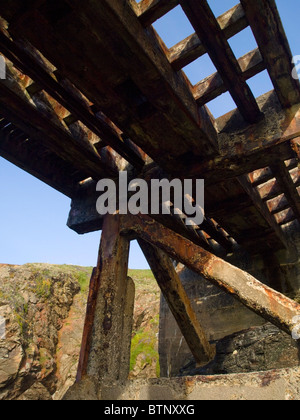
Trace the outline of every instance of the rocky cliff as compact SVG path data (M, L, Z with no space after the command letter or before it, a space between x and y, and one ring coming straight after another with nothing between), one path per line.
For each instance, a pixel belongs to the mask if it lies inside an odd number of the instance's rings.
M92 269L72 266L56 266L44 264L30 264L23 266L0 265L0 400L60 400L68 389L74 382L76 374L82 334L89 280ZM130 275L136 280L136 301L132 342L131 377L156 377L159 373L159 367L157 341L159 317L159 290L150 272L146 271L131 271Z

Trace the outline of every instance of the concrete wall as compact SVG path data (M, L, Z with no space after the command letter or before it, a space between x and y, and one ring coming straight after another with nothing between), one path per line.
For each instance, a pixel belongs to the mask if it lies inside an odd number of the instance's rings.
M219 340L238 331L244 330L252 326L264 325L265 321L254 313L241 304L231 296L225 293L204 279L195 274L189 270L181 267L179 271L183 285L190 299L197 316L205 330L209 340ZM161 303L159 340L159 347L161 374L162 377L170 377L178 375L181 368L191 361L191 353L183 336L164 298L162 298Z
M164 379L142 380L129 381L124 383L113 383L100 386L89 378L87 378L80 383L73 386L68 392L64 398L66 400L103 400L107 401L126 400L138 401L139 400L157 401L230 400L300 400L300 369L285 369L265 372L259 372L244 374L240 374L213 376L206 376Z
M266 321L258 316L233 298L204 279L181 265L177 265L177 270L195 311L210 340L218 341L234 333L248 329L252 327L264 325ZM252 259L245 253L241 252L228 259L229 262L248 272L264 283L294 298L300 290L300 265L299 258L300 252L299 223L296 221L286 226L285 231L291 244L291 250L282 252L277 255ZM181 368L190 362L192 357L188 347L164 298L162 298L161 303L159 347L161 371L161 377L168 377L177 376Z

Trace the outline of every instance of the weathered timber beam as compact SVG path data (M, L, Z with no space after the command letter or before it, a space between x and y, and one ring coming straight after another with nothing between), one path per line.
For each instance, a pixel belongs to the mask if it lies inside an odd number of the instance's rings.
M253 187L256 187L269 181L273 178L274 178L274 176L270 168L268 167L254 171L251 173L249 173L249 178Z
M278 196L268 201L267 200L267 205L271 214L275 214L274 215L290 208L290 205L284 194L282 194Z
M12 122L30 137L36 140L63 159L73 164L80 170L84 171L88 168L88 172L97 179L103 176L114 176L115 174L108 166L104 164L97 152L93 150L90 146L76 140L70 134L48 118L46 114L41 113L28 98L20 88L12 75L7 70L7 78L0 81L0 108L2 115Z
M292 61L292 55L288 41L279 15L275 0L241 0L241 2L262 55L267 69L282 107L288 108L300 102L300 82L292 77L293 66Z
M256 123L262 116L253 94L243 78L241 70L231 48L206 0L199 2L195 2L192 0L181 0L180 3L203 44L204 44L209 55L232 97L245 120L251 123Z
M281 187L296 217L300 220L300 197L297 190L296 186L284 162L279 161L271 166L272 171L275 176L277 181ZM296 170L299 174L299 168L296 168Z
M128 269L129 243L128 239L121 235L121 220L118 215L112 216L108 215L104 221L97 267L94 271L91 282L86 316L82 344L77 380L79 380L85 375L97 378L98 381L118 381L127 380L130 367L130 350L132 330L135 291L133 282L127 276Z
M272 251L286 248L281 240L272 229L262 214L242 187L236 179L213 188L216 198L215 200L208 195L212 188L207 188L206 199L206 213L215 219L238 244L241 247L252 254L259 255L267 250ZM222 192L222 188L225 188L223 195L217 195L218 187ZM226 197L226 188L228 188L228 193ZM255 233L255 240L251 237ZM219 255L221 258L225 257Z
M288 249L289 245L287 240L282 230L278 225L274 217L270 212L266 203L262 199L257 189L252 186L250 179L248 175L245 175L238 178L239 182L252 201L254 205L257 209L262 215L272 230L274 231L284 247Z
M136 11L140 21L145 27L150 25L174 8L179 4L179 0L143 0L136 6Z
M202 327L199 322L188 297L169 257L161 250L140 239L138 242L149 264L161 290L178 325L197 363L201 366L208 364L215 356L215 348L211 346Z
M213 239L223 247L226 251L228 253L232 252L232 244L216 227L212 221L212 220L206 217L204 221L201 226L201 229L207 233Z
M221 227L225 229L236 242L244 249L252 254L259 255L267 249L271 251L285 248L281 241L277 236L238 181L238 179L231 179L214 186L208 186L206 189L206 195L205 204L206 214L215 219ZM251 245L254 241L251 234L255 234L255 247Z
M68 218L67 225L69 228L79 234L84 234L96 231L102 230L103 226L103 218L97 211L96 206L96 202L99 196L96 190L96 182L92 180L88 180L80 186L77 190L77 194L73 198L71 203L71 207Z
M237 149L237 155L223 155L218 158L199 163L192 164L186 173L186 178L204 178L207 186L214 185L227 179L231 179L251 172L255 170L272 164L280 154L285 159L289 159L295 155L291 148L289 142L279 144L270 144L252 151L252 153L242 153Z
M277 197L283 194L283 191L280 184L275 179L272 180L264 184L257 187L257 189L261 198L264 202L268 202L268 201Z
M0 49L3 54L27 75L41 86L56 100L72 113L75 118L82 121L88 128L113 148L130 163L139 169L143 166L144 162L137 154L124 143L120 135L104 120L96 117L90 108L86 108L79 99L63 86L51 75L46 71L35 57L27 52L11 40L0 30Z
M215 73L196 84L193 88L193 93L197 103L201 106L214 99L218 96L226 92L227 88L222 79L219 73ZM239 59L238 63L242 71L243 80L247 80L254 76L265 69L264 62L260 53L259 49L255 49Z
M268 201L279 196L279 195L283 194L285 190L282 184L281 184L275 179L274 179L260 186L258 186L258 190L261 197L263 201ZM300 177L298 168L297 168L290 170L290 174L295 185L297 188L300 184Z
M199 115L199 110L191 94L189 87L181 73L175 72L169 64L164 52L160 49L159 41L156 37L154 32L149 29L146 33L142 30L127 1L113 0L103 0L102 5L96 8L92 2L88 1L84 7L80 0L67 0L74 9L88 18L96 16L106 25L114 31L114 38L110 37L109 42L111 47L113 39L119 35L120 39L126 49L130 49L131 53L130 62L126 60L126 65L132 68L135 57L137 57L141 65L148 61L148 74L152 79L154 74L160 77L160 87L163 93L166 85L167 89L166 94L172 89L172 95L169 94L170 105L174 102L173 97L177 98L176 106L169 110L173 115L166 114L166 102L161 109L162 114L174 124L177 113L176 125L176 129L181 131L181 135L186 136L189 125L182 118L182 109L192 119L196 122L199 130L201 124L204 131L209 124L211 117L206 113L205 109L201 110L201 115ZM135 69L135 74L131 76L136 80L136 82L139 88L149 99L152 104L160 105L164 100L157 98L158 92L151 90L154 88L141 72L141 69ZM212 140L212 144L216 145L215 139L207 137L209 132L207 132L202 141ZM180 121L184 122L184 127L180 128ZM150 72L150 61L152 66L152 76ZM194 131L194 135L199 136L199 132ZM202 125L200 118L204 118ZM210 129L213 133L213 125Z
M267 167L278 160L278 155L283 160L295 158L295 152L291 146L290 141L300 136L300 105L296 105L288 109L282 109L277 98L276 93L273 91L261 96L257 100L261 110L264 114L264 119L255 125L246 125L239 113L235 110L216 120L219 131L220 156L206 161L197 162L197 158L191 159L189 167L185 173L185 177L202 177L206 180L206 184L210 185L223 180L235 177L252 172L255 170Z
M0 155L9 161L57 190L63 194L71 198L76 196L79 181L83 180L88 176L88 172L81 172L74 166L52 153L48 150L41 146L39 142L28 138L25 134L16 129L9 129L12 131L0 130Z
M196 33L191 35L168 50L167 54L170 62L175 70L179 70L191 63L193 61L205 54L207 51L204 45L200 40ZM249 25L242 6L239 4L217 18L217 21L226 39L228 39L235 35L244 29Z
M266 286L249 274L237 268L208 252L184 238L161 225L157 224L154 220L147 216L127 217L124 223L125 232L135 231L140 238L153 245L161 249L174 259L180 262L207 279L211 282L242 302L244 305L289 334L292 332L294 327L293 318L299 315L300 311L300 305L294 301Z
M198 107L194 99L189 86L183 74L174 71L151 28L145 30L128 2L118 0L104 1L98 5L90 0L84 4L78 1L68 1L68 5L61 16L56 2L46 1L44 7L22 14L23 1L19 0L19 14L12 17L0 3L0 14L7 15L10 24L9 31L15 39L20 37L28 39L44 56L54 64L61 74L72 82L87 98L125 133L136 144L163 167L171 171L173 167L184 166L184 159L196 152L199 156L216 154L217 146L217 136L213 120L207 109ZM58 16L55 22L50 18L54 15ZM113 31L114 37L110 35Z
M290 208L279 213L275 214L275 216L277 223L281 226L282 226L291 222L297 219L298 218L295 214L293 210Z

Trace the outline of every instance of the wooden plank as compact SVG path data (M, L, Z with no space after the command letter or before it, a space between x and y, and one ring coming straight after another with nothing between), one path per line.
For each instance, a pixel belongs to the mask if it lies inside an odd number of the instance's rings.
M205 46L208 53L215 66L237 106L246 121L253 123L257 122L262 116L255 99L249 87L243 78L241 70L237 61L219 25L206 0L199 2L195 2L192 0L181 0L181 4L184 10L200 39Z
M250 153L242 153L237 149L237 155L224 155L218 158L200 163L191 164L190 168L186 172L185 177L200 178L205 179L207 187L251 172L255 170L272 164L279 155L287 159L291 158L294 154L290 146L289 142L285 143L279 144L271 144L267 147L256 148L258 149Z
M200 40L197 34L193 34L188 37L171 48L169 49L167 54L170 62L175 70L179 70L191 63L193 61L205 54L207 51L204 45ZM226 39L230 38L247 27L249 25L242 6L239 4L217 18L218 23Z
M249 178L253 187L256 187L269 181L273 178L274 178L274 176L270 168L268 167L254 171L253 172L249 174Z
M207 110L203 109L199 110L184 76L173 70L151 29L145 31L129 4L115 0L102 2L97 8L94 2L88 1L83 8L82 2L69 1L70 13L66 13L61 20L51 21L51 11L36 10L10 25L10 32L16 37L20 36L25 37L57 67L59 71L80 89L86 97L107 115L134 143L138 145L152 158L170 169L184 164L191 154L212 155L216 153L217 137L213 121ZM47 7L55 13L55 2L47 2ZM0 6L0 13L6 10ZM114 31L114 37L109 36ZM101 56L96 52L101 51Z
M257 187L260 196L263 201L268 201L272 199L277 197L283 193L283 190L281 186L277 181L278 180L274 179L264 184Z
M193 88L193 93L196 100L199 106L202 106L208 102L214 99L218 96L226 92L227 88L222 79L219 73L215 73L196 84ZM241 69L244 80L247 80L264 70L265 66L259 50L259 48L248 53L244 56L239 59L238 63Z
M284 162L280 161L272 165L271 168L276 178L277 182L281 188L285 195L296 217L300 220L300 197L297 190L296 185L293 180L290 173L287 168ZM294 171L296 177L300 177L300 172L298 167Z
M33 55L28 53L13 42L0 30L0 49L5 55L11 61L27 75L41 86L55 99L73 114L76 119L80 120L91 130L113 148L128 161L139 169L143 166L144 162L137 154L124 143L121 137L104 119L100 119L95 116L91 109L84 107L81 101L74 95L55 80L55 78L44 69Z
M215 355L215 348L211 346L202 327L199 322L188 297L169 257L161 250L152 246L143 240L138 240L139 244L149 264L161 290L178 325L196 361L199 366L204 366L214 359Z
M179 0L142 0L138 5L137 9L137 13L140 21L145 27L149 26L157 20L177 6L179 4Z
M119 215L113 216L108 215L104 221L97 267L94 271L91 282L81 351L79 368L77 376L78 381L85 375L93 377L99 381L118 381L127 380L129 371L131 335L134 300L134 287L127 277L129 250L129 242L124 236L120 236L121 222Z
M298 160L296 156L295 158L285 161L286 166L288 170L291 170L297 167L298 165ZM295 143L299 142L300 141L296 139L291 141L291 146L295 152L294 147ZM297 156L297 151L296 154Z
M124 227L124 232L134 229L140 238L153 245L161 249L172 258L182 263L214 284L241 301L244 305L289 334L292 332L294 327L293 318L299 315L300 311L300 305L294 301L264 285L252 276L245 272L204 250L154 221L149 216L138 216L126 219Z
M252 187L251 182L248 175L244 175L246 176L239 177L238 180L245 191L253 202L254 205L257 209L262 215L270 227L276 234L278 238L286 249L289 249L289 245L287 240L283 232L276 222L274 216L270 213L266 203L262 199L259 193L256 189Z
M6 60L6 68L11 80L13 80L12 86L24 99L29 101L43 116L47 118L62 130L66 132L74 138L79 144L95 153L96 149L94 145L99 142L99 138L93 133L79 122L75 122L67 126L64 120L69 117L69 111L49 95L41 88L32 88L32 86L37 84L32 81L28 75L21 73L18 65L18 68L14 67L10 61Z
M293 66L292 61L292 55L288 41L279 15L275 0L240 0L244 9L254 35L261 52L268 71L281 105L286 108L296 104L300 103L300 82L292 77Z
M71 164L59 158L58 156L41 146L40 142L30 139L16 128L12 128L10 132L0 130L0 155L9 161L47 184L63 194L71 198L76 195L79 181L81 181L88 176L88 172L81 172Z
M186 177L195 177L204 178L207 185L211 185L222 180L228 179L252 172L257 169L264 168L277 161L279 155L282 160L295 158L295 151L291 149L290 141L300 136L300 106L296 105L288 109L282 109L278 100L276 93L273 91L263 95L257 99L260 108L264 113L264 119L257 124L253 125L246 125L239 113L235 110L216 120L219 132L220 157L215 158L200 162L191 158L189 166L184 173Z
M258 186L258 190L261 197L264 201L268 201L280 195L285 192L285 187L275 179L260 186ZM290 171L290 172L293 182L297 188L300 184L300 180L298 168L296 168Z
M297 218L299 219L295 214L292 209L287 209L285 210L280 212L276 214L275 213L275 218L278 224L278 225L282 226L291 222L297 219Z
M232 243L219 231L218 231L216 227L211 220L207 216L201 226L201 229L207 233L213 239L225 249L227 253L228 253L232 252Z
M203 131L209 122L204 119L210 120L212 118L208 115L204 116L205 113L199 116L199 110L191 94L189 87L181 73L175 72L169 64L156 36L154 31L149 29L146 37L144 31L142 31L139 24L133 15L128 3L118 0L104 0L99 8L95 8L93 1L89 6L89 1L85 6L78 0L67 0L75 9L81 13L94 18L94 13L103 21L103 25L108 25L109 29L114 30L114 38L109 37L108 41L110 48L113 48L112 40L116 37L118 32L122 43L126 42L125 49L129 49L131 53L130 61L126 59L126 67L131 69L135 66L134 61L136 56L140 62L139 64L144 66L146 61L153 66L150 74L150 68L148 68L148 75L152 80L160 75L160 80L159 87L161 92L160 94L152 83L144 77L140 69L134 67L134 74L131 75L143 93L150 98L152 105L155 101L159 106L163 101L164 105L161 109L161 113L166 116L166 119L171 119L178 132L190 141L187 131L190 126L182 118L181 111L184 110L197 124L199 129L201 125ZM163 98L158 99L162 92L169 93L170 87L172 90L172 95L168 94L170 103L169 105ZM175 107L169 108L172 103L174 103L173 96L177 98ZM200 132L193 131L195 136L199 137ZM180 128L180 121L184 122L184 127ZM166 112L168 107L173 116ZM211 139L213 145L216 139ZM201 118L203 118L203 124L201 124Z
M81 235L88 233L102 230L103 226L103 221L104 217L97 212L96 203L99 196L96 190L96 182L90 179L80 185L72 199L70 212L68 217L67 226L72 230Z
M12 122L30 137L40 142L64 160L70 162L80 170L85 172L88 167L90 176L94 176L98 179L103 176L113 176L114 172L106 165L105 165L96 151L95 151L87 144L80 143L58 125L54 122L49 120L48 114L42 114L29 100L25 95L7 68L7 78L0 81L0 107L2 115Z
M237 179L232 179L223 182L213 186L213 185L207 187L205 193L206 197L205 202L205 206L206 214L215 219L221 227L225 229L235 240L242 248L253 254L258 255L268 250L273 251L285 248L281 240L276 235L259 210L255 206L252 200L242 187ZM256 234L255 243L255 247L253 246L252 233Z
M280 194L282 195L276 197L272 199L267 202L267 205L271 214L276 214L284 210L286 210L291 207L290 206L289 203L284 194Z

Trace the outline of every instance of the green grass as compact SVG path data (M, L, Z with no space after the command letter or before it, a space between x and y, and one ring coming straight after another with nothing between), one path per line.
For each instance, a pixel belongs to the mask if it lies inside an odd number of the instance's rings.
M154 280L154 276L151 270L138 270L129 269L128 274L131 278L132 277L137 280L142 280L142 281L147 279Z
M159 320L159 316L158 314L150 321L152 328L140 329L134 336L131 343L131 348L130 371L132 371L135 367L137 362L138 356L142 354L142 361L144 366L148 365L156 364L156 373L157 377L160 377L160 372L159 355L157 350L157 342L156 331L158 330ZM140 367L143 369L143 366Z
M133 331L133 334L131 346L130 370L133 371L138 363L140 369L143 370L147 365L156 366L156 376L160 378L160 369L157 339L157 335L159 328L159 314L155 313L146 326L141 328L137 331ZM135 281L136 293L141 298L148 295L154 295L159 301L160 290L151 270L129 270L128 275Z
M160 293L160 291L156 281L153 274L151 270L129 270L128 275L134 280L137 294L140 291L151 294L155 294L156 295Z
M77 280L80 285L82 293L88 293L89 285L93 267L84 267L72 265L58 265L36 264L26 264L31 269L33 273L39 276L43 276L44 278L48 276L54 276L59 273L59 274L63 273L72 276L76 280ZM47 286L42 284L41 287L41 292L45 291L43 286ZM44 267L47 266L47 268Z

